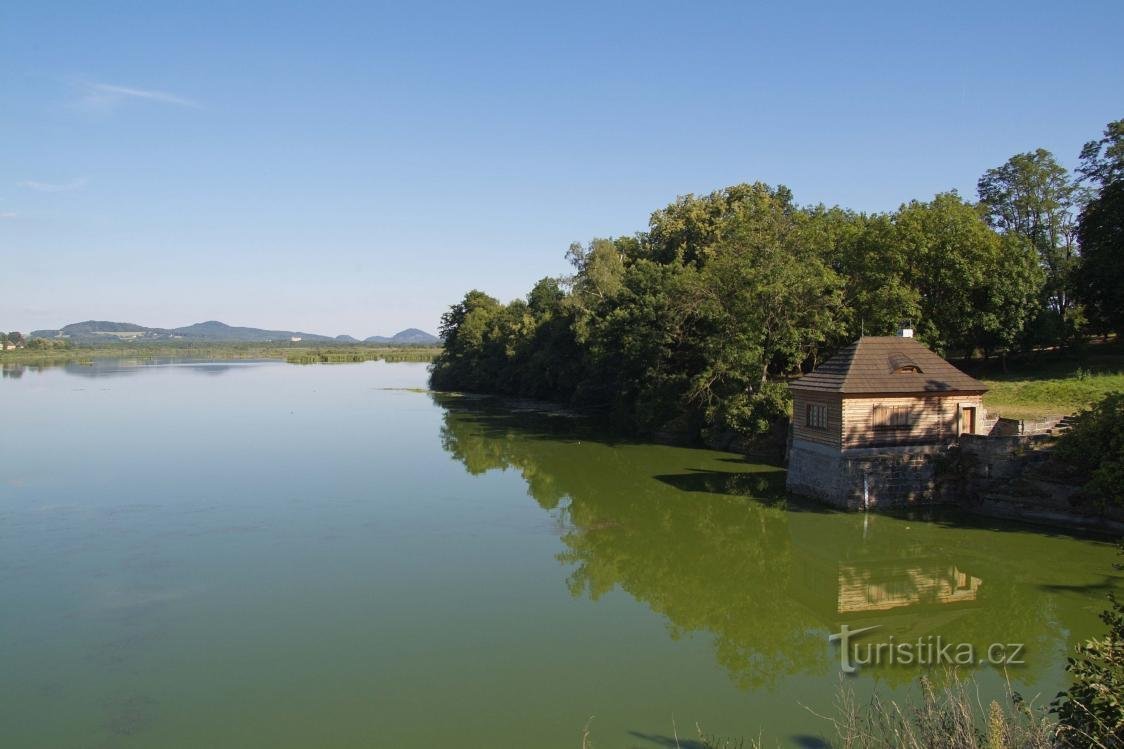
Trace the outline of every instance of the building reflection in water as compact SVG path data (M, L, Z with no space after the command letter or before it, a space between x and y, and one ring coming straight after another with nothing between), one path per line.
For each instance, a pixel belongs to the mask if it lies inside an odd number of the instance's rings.
M918 567L872 570L841 565L838 580L837 612L841 614L889 610L921 603L954 604L975 602L981 582L980 578L971 576L954 566L942 568L922 568Z
M527 483L529 495L561 522L559 562L567 567L570 594L596 600L617 588L663 617L673 640L696 632L712 637L715 658L739 686L752 689L800 673L827 676L837 671L825 638L842 624L879 624L878 637L935 635L984 648L992 642L1024 642L1027 653L1050 654L1030 658L1020 676L1030 680L1073 646L1075 632L1097 632L1096 612L1081 595L1068 593L1073 581L1091 578L1087 563L1075 558L1072 540L1024 531L1002 532L961 519L951 523L837 512L785 496L783 471L722 453L614 441L600 436L576 418L513 411L497 401L433 396L446 409L441 435L443 447L472 473L516 469ZM905 683L917 677L916 670L898 669L884 678Z

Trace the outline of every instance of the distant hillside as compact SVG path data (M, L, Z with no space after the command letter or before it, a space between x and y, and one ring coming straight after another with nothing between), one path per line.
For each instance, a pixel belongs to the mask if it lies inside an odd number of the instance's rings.
M180 336L186 339L214 342L259 342L284 341L296 338L313 341L327 341L334 340L329 336L319 335L296 331L268 330L246 327L233 327L217 321L209 321L175 329L170 332L175 336Z
M359 343L356 338L346 335L334 337L297 331L275 330L231 326L218 321L208 321L173 329L155 328L129 323L90 320L64 326L60 329L31 331L28 338L61 338L84 344L112 341L176 341L219 343L261 343L290 341L297 338L304 342ZM364 340L368 343L383 343L403 345L435 344L440 341L437 337L415 328L409 328L389 337L373 336Z
M401 331L390 337L378 336L373 336L366 338L364 342L371 343L384 343L418 345L420 344L429 345L436 345L440 340L438 337L416 328L411 328Z
M146 327L131 323L88 320L83 322L70 324L56 330L36 330L29 333L29 338L63 338L78 342L94 342L110 340L134 340L170 338L173 331L163 329Z

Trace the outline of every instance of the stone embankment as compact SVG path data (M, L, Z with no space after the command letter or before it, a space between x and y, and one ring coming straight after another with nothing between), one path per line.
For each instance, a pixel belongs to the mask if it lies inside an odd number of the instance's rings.
M965 510L988 516L1117 534L1124 534L1124 508L1104 508L1084 495L1080 488L1085 479L1054 458L1052 449L1056 435L1068 428L1068 422L1062 419L1053 421L1047 429L1034 424L1031 433L1005 435L994 430L989 436L963 435L955 452L951 475L946 476L946 497L954 495Z

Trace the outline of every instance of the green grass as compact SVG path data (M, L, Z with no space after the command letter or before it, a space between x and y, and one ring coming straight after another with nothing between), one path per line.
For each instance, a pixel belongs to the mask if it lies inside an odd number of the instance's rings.
M1087 406L1113 391L1124 391L1124 346L1117 343L1089 345L1078 350L1041 352L1010 362L1006 372L999 361L957 363L965 370L982 380L991 389L984 397L984 406L989 412L1012 418L1027 418L1071 414Z
M1124 373L1093 374L1082 377L1073 376L1047 380L985 381L991 390L985 395L984 404L987 411L1013 418L1024 418L1070 414L1088 406L1112 391L1124 391Z
M360 362L374 360L382 360L390 362L428 362L433 360L441 350L434 348L383 348L379 349L309 351L291 352L285 356L287 363L300 364Z

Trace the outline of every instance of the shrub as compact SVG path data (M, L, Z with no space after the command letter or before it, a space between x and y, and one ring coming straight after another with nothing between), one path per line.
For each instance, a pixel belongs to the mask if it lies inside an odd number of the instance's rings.
M1085 488L1088 494L1102 504L1124 505L1124 393L1112 392L1090 408L1079 413L1075 418L1073 428L1059 439L1057 447L1057 456L1079 470L1088 478Z
M1103 638L1088 640L1078 647L1076 656L1068 659L1067 669L1073 677L1073 685L1065 692L1059 693L1052 706L1060 719L1059 738L1065 747L1102 747L1106 749L1117 749L1124 746L1124 606L1110 594L1111 607L1100 615L1109 629Z

